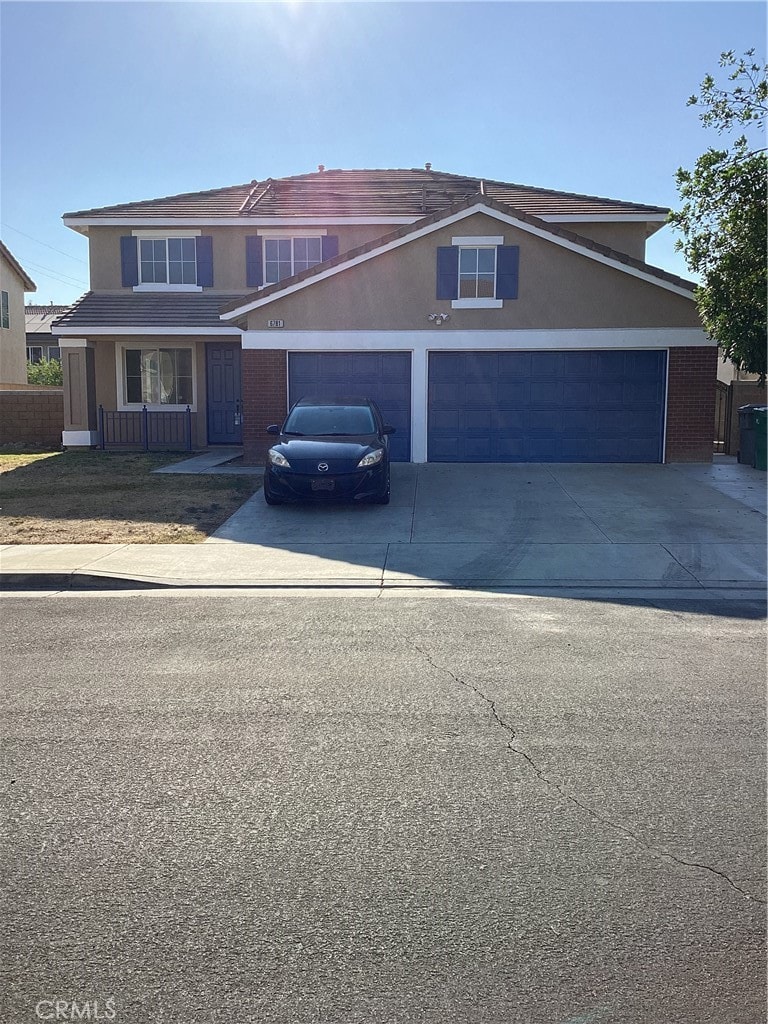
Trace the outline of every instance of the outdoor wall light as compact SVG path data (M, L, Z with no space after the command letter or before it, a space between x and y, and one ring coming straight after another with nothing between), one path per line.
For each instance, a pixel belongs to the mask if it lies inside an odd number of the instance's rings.
M435 323L438 327L450 319L450 314L446 313L430 313L428 316L428 321Z

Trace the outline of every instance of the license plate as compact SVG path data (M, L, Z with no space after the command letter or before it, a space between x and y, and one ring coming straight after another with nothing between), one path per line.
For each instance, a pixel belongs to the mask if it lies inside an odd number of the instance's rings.
M335 487L335 481L331 479L313 479L311 482L311 489L314 491L332 491Z

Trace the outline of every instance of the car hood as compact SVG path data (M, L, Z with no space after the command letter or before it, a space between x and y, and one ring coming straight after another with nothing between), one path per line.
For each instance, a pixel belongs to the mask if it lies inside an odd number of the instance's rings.
M360 459L371 450L380 446L374 436L368 436L336 438L328 437L287 437L283 435L273 447L289 459L309 460L318 459Z

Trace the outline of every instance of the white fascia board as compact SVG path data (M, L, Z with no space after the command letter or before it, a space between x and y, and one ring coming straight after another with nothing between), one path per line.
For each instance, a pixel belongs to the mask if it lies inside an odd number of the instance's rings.
M709 338L703 330L695 328L625 328L542 330L450 330L436 328L414 331L292 331L278 330L244 331L240 341L244 350L275 349L294 351L471 351L653 349L697 347L716 347L717 343Z
M663 223L667 221L667 214L647 213L649 214L599 214L589 215L585 214L569 215L548 215L538 216L540 220L550 223L637 223L656 222Z
M601 254L593 250L482 204L478 203L472 206L344 262L262 298L256 298L232 311L220 315L222 320L234 319L262 306L266 305L370 260L384 253L388 252L480 213L598 262L694 301L693 293L674 284Z
M143 217L63 218L64 225L76 229L94 226L153 227L163 227L172 228L174 223L199 227L221 226L282 227L344 225L402 225L414 223L422 217L417 216L399 217L372 216L366 217L340 217L336 216L283 218L253 217L195 217L159 216Z
M64 327L57 330L57 336L65 337L69 334L95 336L101 335L130 336L240 336L242 332L236 327L212 327L208 328L194 327L145 327L141 326L129 327L100 327Z

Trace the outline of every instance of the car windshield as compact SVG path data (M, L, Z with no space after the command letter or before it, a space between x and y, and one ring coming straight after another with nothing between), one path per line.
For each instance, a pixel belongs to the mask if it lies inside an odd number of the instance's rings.
M370 407L364 406L317 405L319 406L297 406L290 412L283 429L284 433L299 436L345 436L366 435L375 433L374 419Z

